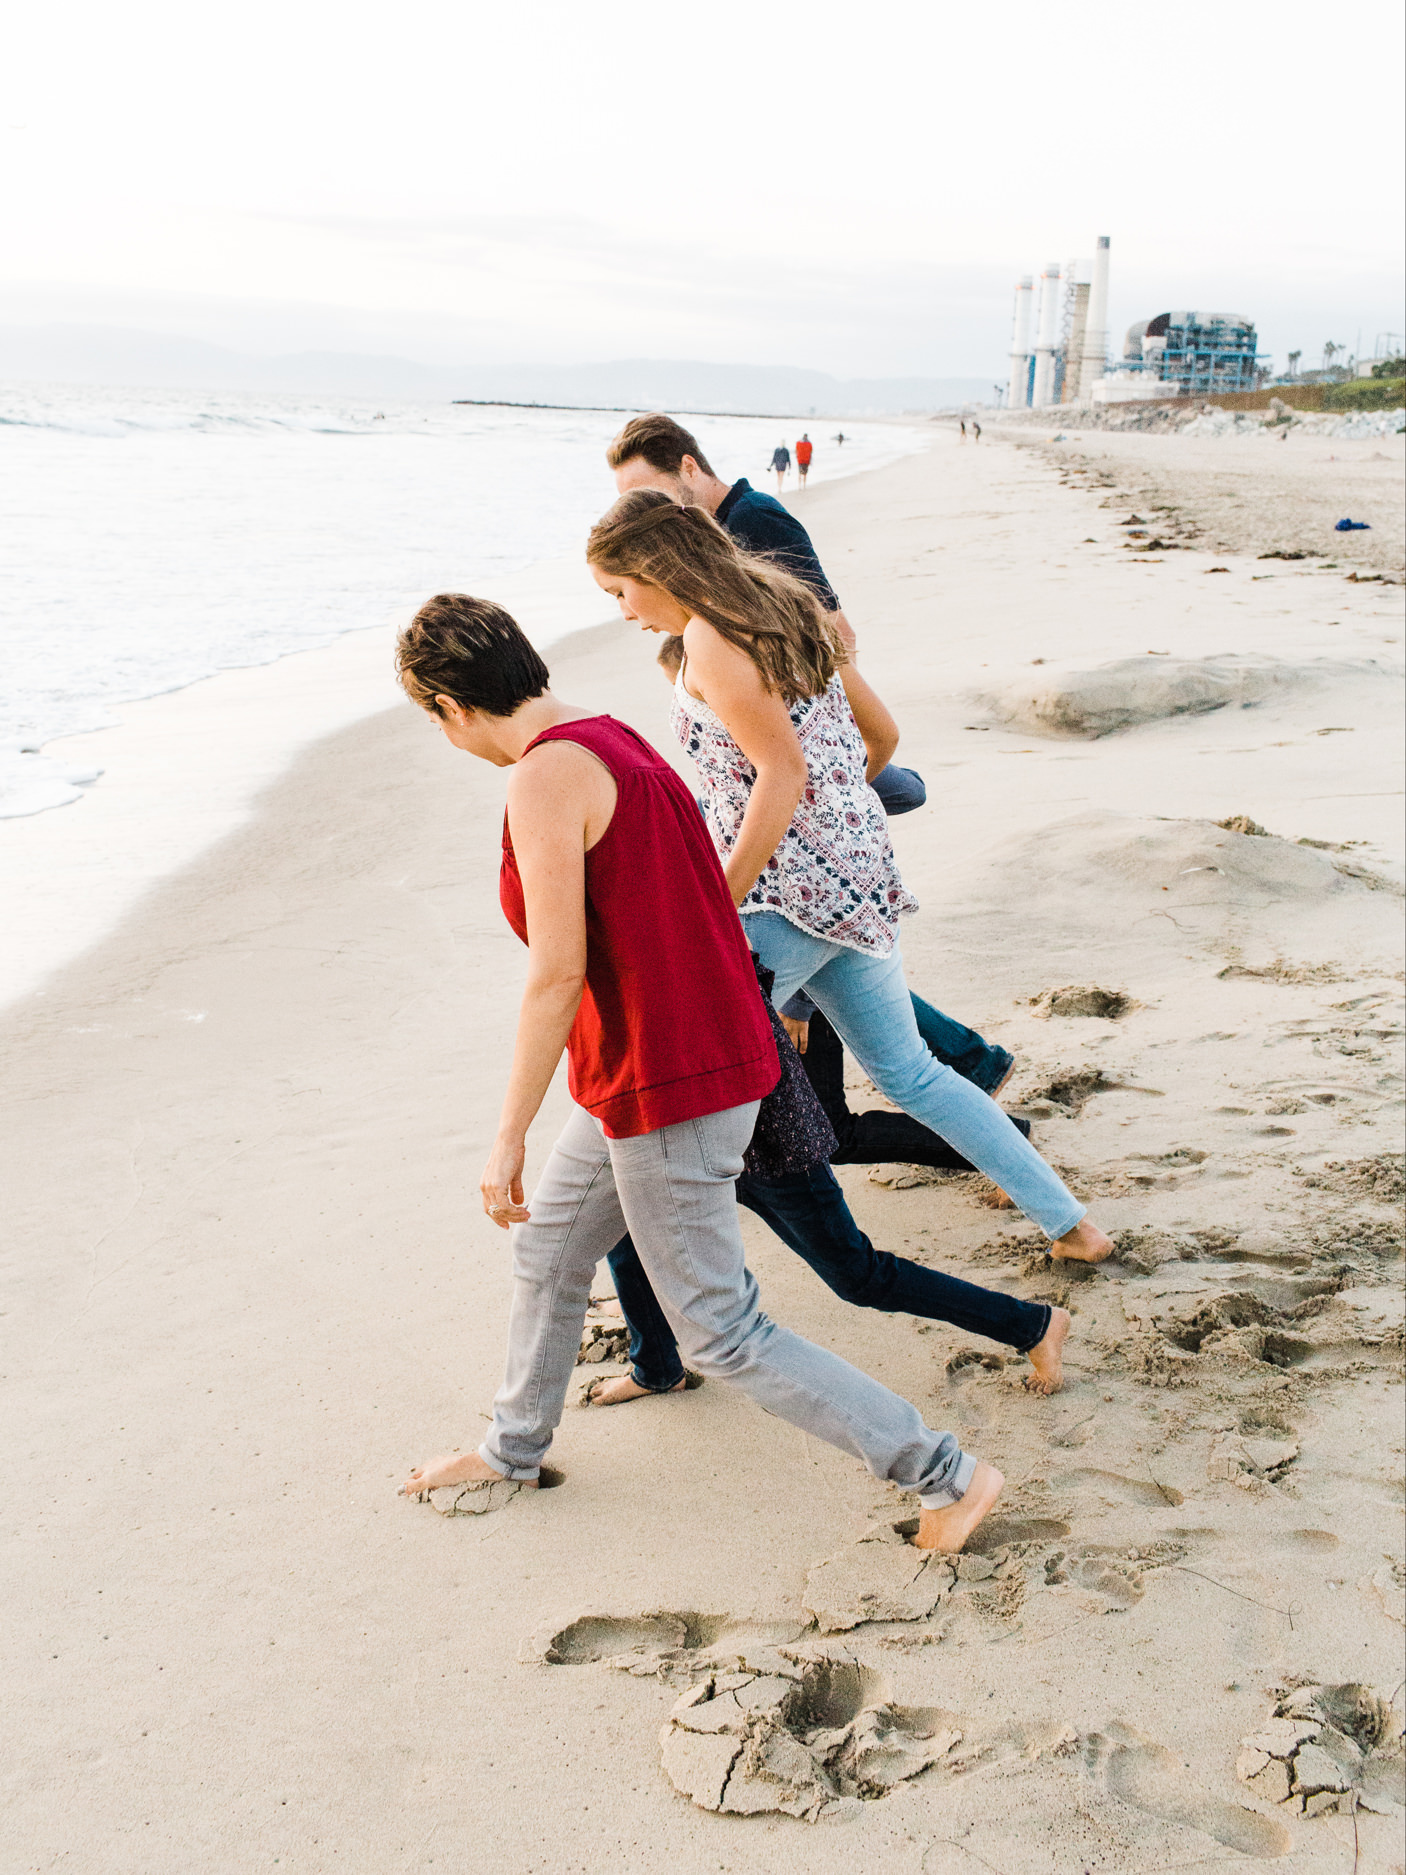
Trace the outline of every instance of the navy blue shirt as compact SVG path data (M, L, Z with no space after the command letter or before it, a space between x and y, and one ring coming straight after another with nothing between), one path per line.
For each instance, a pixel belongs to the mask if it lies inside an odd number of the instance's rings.
M753 489L744 477L733 485L714 514L716 519L747 551L773 559L811 587L827 611L839 610L839 599L825 576L806 529L777 499Z

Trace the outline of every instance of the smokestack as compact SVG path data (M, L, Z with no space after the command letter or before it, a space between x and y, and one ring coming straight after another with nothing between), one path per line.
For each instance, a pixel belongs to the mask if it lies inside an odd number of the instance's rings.
M1110 238L1101 235L1097 240L1086 319L1079 383L1080 403L1091 403L1094 382L1103 376L1106 368L1108 296L1110 256Z
M1041 277L1041 293L1038 337L1035 349L1035 374L1031 402L1033 407L1046 407L1054 403L1055 356L1058 339L1061 276L1059 263L1047 263Z
M1010 379L1007 396L1007 408L1025 408L1029 392L1030 345L1033 307L1033 279L1025 275L1018 282L1015 293L1013 339L1010 360Z

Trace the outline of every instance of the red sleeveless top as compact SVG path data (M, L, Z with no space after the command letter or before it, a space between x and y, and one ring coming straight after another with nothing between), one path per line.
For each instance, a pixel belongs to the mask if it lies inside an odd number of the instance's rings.
M704 820L682 779L640 735L612 717L603 714L556 725L533 741L574 741L601 760L616 781L617 803L607 832L585 856L587 956L584 997L566 1045L572 1099L601 1120L607 1138L632 1137L762 1098L779 1080L779 1059L742 926ZM499 902L516 935L528 943L523 891L505 814Z

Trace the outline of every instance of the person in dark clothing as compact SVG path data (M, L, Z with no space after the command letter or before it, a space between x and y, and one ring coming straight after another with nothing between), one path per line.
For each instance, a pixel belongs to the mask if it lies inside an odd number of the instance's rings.
M778 445L774 451L769 465L777 477L777 490L778 496L782 491L785 477L791 466L791 455L788 447L784 443Z
M753 1212L843 1300L855 1306L943 1321L1026 1354L1032 1363L1031 1391L1057 1392L1062 1380L1061 1350L1070 1325L1065 1311L992 1291L876 1248L859 1227L829 1165L816 1164L799 1173L772 1178L746 1171L736 1182L737 1202ZM852 1113L844 1093L843 1044L818 1009L810 1018L809 1045L801 1063L837 1138L830 1165L896 1161L961 1172L975 1169L942 1138L906 1114L879 1110ZM587 1405L613 1405L654 1394L688 1390L702 1383L681 1362L676 1341L630 1236L625 1236L606 1258L629 1335L630 1374L593 1381L584 1395ZM1029 1122L1011 1115L1013 1124L1028 1138Z

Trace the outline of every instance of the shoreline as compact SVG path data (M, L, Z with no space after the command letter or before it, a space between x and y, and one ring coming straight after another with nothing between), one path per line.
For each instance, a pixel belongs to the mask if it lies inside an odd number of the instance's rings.
M328 644L206 677L175 690L124 705L121 724L52 740L44 750L77 768L100 766L100 778L79 800L32 815L0 819L0 894L15 908L0 939L0 1008L35 992L55 970L100 942L154 885L193 861L256 813L259 798L314 744L403 701L392 671L393 626L372 626L345 633ZM495 583L506 604L521 611L544 648L609 621L599 593L575 554L545 561Z
M14 909L0 936L0 1009L38 991L53 972L103 939L148 891L248 820L260 795L313 743L402 700L391 669L394 625L355 628L321 645L207 675L180 687L124 703L116 725L50 739L40 752L74 773L96 776L76 799L31 814L0 817L0 895ZM515 613L542 650L611 619L614 614L573 549L493 581L493 596ZM889 464L880 462L824 475L805 492L807 503L824 487L850 483Z
M1402 1635L1399 908L1399 591L1189 547L1160 559L1128 552L1100 489L1067 488L1033 451L950 445L808 494L804 513L929 802L892 826L905 878L923 906L902 934L912 984L1019 1057L1009 1096L1120 1249L1099 1271L1050 1269L1018 1215L989 1208L975 1179L838 1168L858 1223L878 1247L1073 1312L1062 1394L1027 1395L1020 1359L944 1324L847 1307L751 1218L743 1231L768 1314L884 1379L1009 1481L972 1564L915 1597L908 1500L834 1449L794 1436L720 1386L600 1412L567 1405L552 1454L566 1485L458 1516L394 1497L410 1461L476 1441L499 1379L511 1252L477 1209L476 1179L494 1133L525 957L495 905L504 777L429 734L409 705L361 718L303 749L220 841L165 878L38 996L0 1014L10 1071L0 1145L13 1225L4 1373L15 1483L0 1568L15 1749L8 1826L26 1867L67 1859L119 1875L185 1875L189 1867L600 1869L852 1875L945 1843L991 1867L1071 1875L1272 1854L1287 1875L1383 1875L1399 1860L1399 1807L1377 1789L1349 1814L1306 1815L1236 1774L1246 1739L1306 1680L1394 1690ZM716 1815L675 1783L680 1694L776 1648L860 1663L875 1701L924 1718L923 1760L812 1826L790 1814ZM651 648L620 620L561 641L551 662L562 695L621 717L681 763ZM1225 664L1295 675L1208 713L1153 714L1101 737L1069 728L1090 671L1105 704L1165 700L1169 672ZM1062 1014L1050 992L1082 983L1122 997L1115 1015ZM559 1077L529 1138L529 1186L566 1109Z

